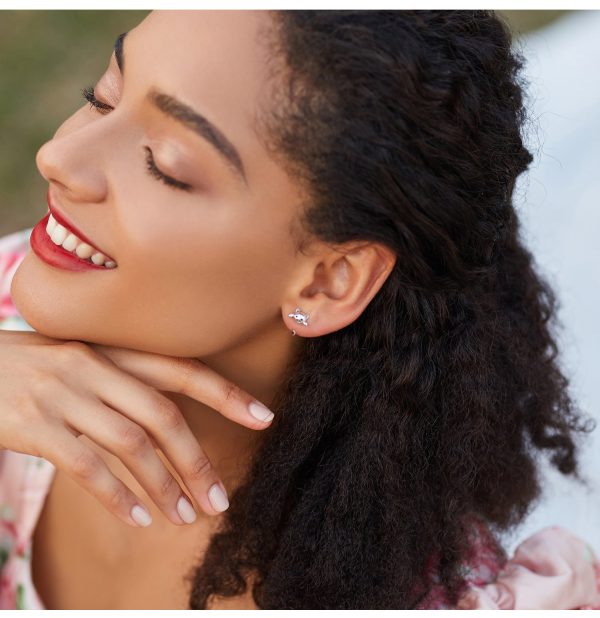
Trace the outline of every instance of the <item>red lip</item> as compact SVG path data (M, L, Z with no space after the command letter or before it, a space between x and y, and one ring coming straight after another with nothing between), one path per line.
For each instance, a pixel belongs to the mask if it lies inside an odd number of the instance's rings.
M57 210L51 198L49 189L47 192L47 201L48 207L53 217L56 221L78 237L80 239L88 244L98 252L103 253L108 259L117 262L113 258L102 249L98 247L82 232L73 224L69 221L67 217Z
M35 226L32 231L30 238L30 245L34 253L42 260L48 264L57 268L78 272L92 270L97 270L110 271L106 267L97 265L87 260L80 258L76 255L53 243L46 231L47 223L51 213L47 213Z

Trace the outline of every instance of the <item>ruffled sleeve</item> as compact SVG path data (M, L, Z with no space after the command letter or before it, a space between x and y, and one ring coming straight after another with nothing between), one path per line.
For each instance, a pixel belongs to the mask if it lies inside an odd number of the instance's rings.
M480 585L470 584L457 605L457 609L600 609L600 562L591 547L584 541L563 528L552 526L544 529L524 540L516 549L512 558L508 560L493 581Z

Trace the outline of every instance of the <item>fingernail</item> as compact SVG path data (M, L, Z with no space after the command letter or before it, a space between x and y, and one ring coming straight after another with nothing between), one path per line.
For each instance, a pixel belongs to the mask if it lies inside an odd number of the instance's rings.
M212 506L216 510L221 512L225 510L229 507L229 502L226 494L217 482L211 486L208 492L208 496Z
M139 525L145 527L151 524L152 518L150 514L146 508L136 503L132 508L130 513L133 520Z
M193 523L196 519L196 513L193 507L187 498L183 495L181 495L177 503L177 510L183 521L188 524Z
M254 401L249 404L249 410L252 416L261 421L265 422L269 422L274 418L274 414L266 407L262 404L256 401Z

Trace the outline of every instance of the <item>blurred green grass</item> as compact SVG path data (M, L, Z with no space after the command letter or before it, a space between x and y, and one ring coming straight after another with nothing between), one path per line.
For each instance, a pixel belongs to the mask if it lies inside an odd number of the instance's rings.
M46 182L39 173L35 164L35 155L40 146L51 138L62 122L83 104L81 89L96 82L108 64L117 35L135 26L147 15L148 11L42 10L0 11L0 235L34 225L48 209L45 200Z
M81 89L96 82L107 66L115 38L122 32L134 27L147 15L149 11L43 10L0 11L0 236L35 224L46 213L45 193L47 185L39 173L35 164L35 155L40 146L51 138L62 122L82 105ZM567 11L500 11L517 35L545 25Z

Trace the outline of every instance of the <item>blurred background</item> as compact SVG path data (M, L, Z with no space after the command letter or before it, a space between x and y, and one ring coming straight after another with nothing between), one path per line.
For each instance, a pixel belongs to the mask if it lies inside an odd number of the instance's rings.
M149 11L95 11L91 10L17 11L0 11L0 236L35 224L47 211L45 196L47 185L36 168L34 157L40 146L51 138L61 123L84 103L81 92L84 87L95 84L107 67L116 37L136 25L147 15Z
M596 61L600 56L600 11L498 11L513 30L515 44L526 58L528 120L525 139L535 158L528 172L519 178L515 200L525 241L536 259L538 270L547 278L558 295L561 330L557 332L564 371L571 381L571 394L579 407L600 421L600 329L597 318L600 301L600 244L597 239L600 229L600 79ZM96 82L106 68L116 36L138 24L148 11L0 11L0 236L34 225L47 211L45 200L46 185L36 169L34 158L39 147L50 138L61 123L82 104L81 89ZM582 446L582 471L589 484L587 488L567 480L544 463L545 494L521 527L514 530L506 544L510 551L526 536L548 525L563 525L589 541L600 556L600 426Z

